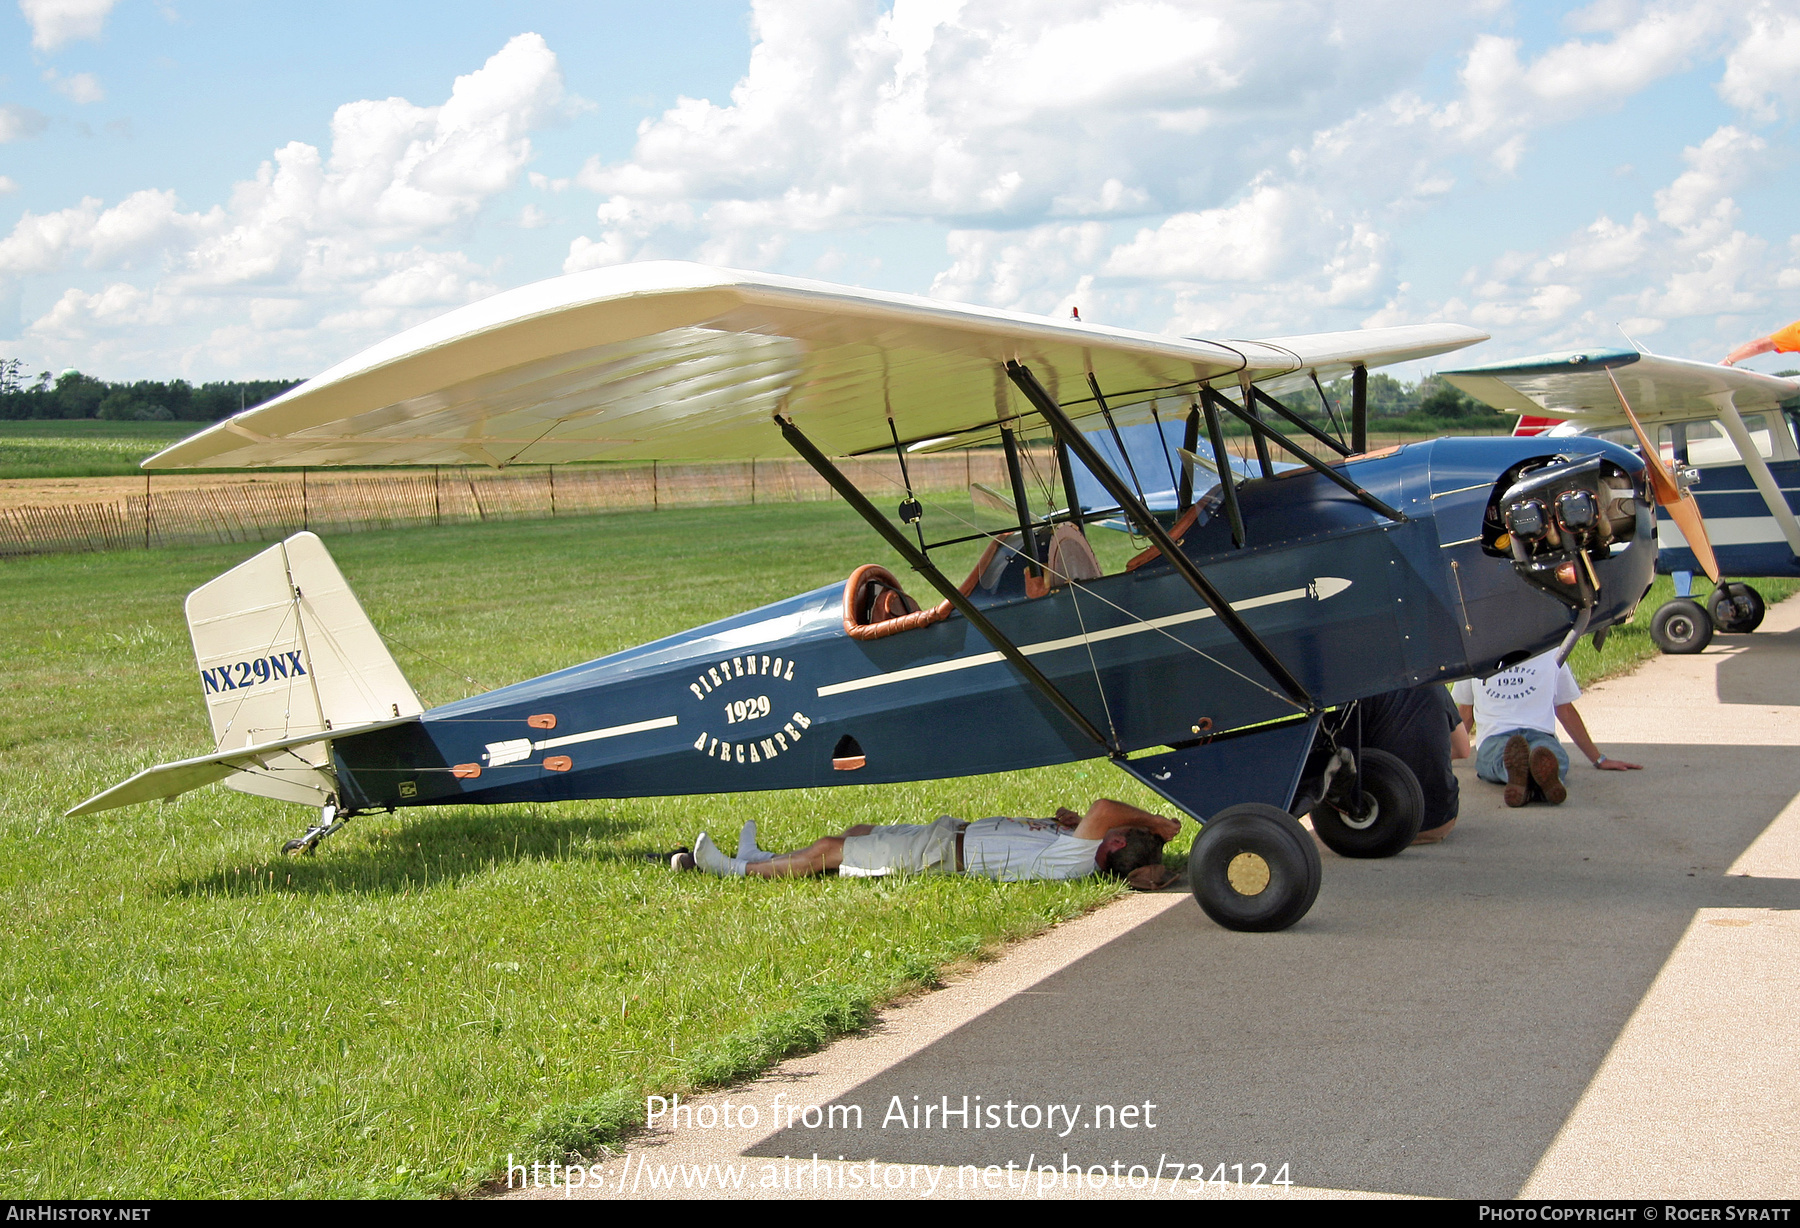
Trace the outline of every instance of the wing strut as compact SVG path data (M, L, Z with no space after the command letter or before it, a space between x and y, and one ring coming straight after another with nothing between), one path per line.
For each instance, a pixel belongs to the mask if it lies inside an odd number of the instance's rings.
M1081 732L1111 755L1123 754L1123 748L1111 743L1092 723L930 560L908 540L784 414L775 417L788 444L822 476L914 569L926 578L997 650ZM1027 526L1027 541L1033 535Z
M1254 434L1265 434L1316 471L1338 485L1374 511L1398 523L1403 523L1406 519L1404 515L1353 481L1335 468L1303 449L1289 437L1269 426L1258 417L1203 386L1203 394L1208 393L1224 408L1249 426ZM1277 408L1286 416L1299 420L1266 394L1258 393L1259 399Z
M1057 435L1103 485L1131 519L1139 521L1157 549L1215 613L1219 620L1293 701L1307 713L1318 711L1318 706L1302 684L1244 621L1197 567L1175 544L1159 521L1139 501L1027 367L1015 361L1007 361L1006 373ZM1219 466L1222 482L1231 465L1221 455Z
M1215 467L1220 481L1222 500L1230 524L1234 546L1242 549L1246 536L1235 490L1235 474L1225 445L1222 425L1217 408L1224 399L1207 385L1202 385L1200 391Z
M1252 384L1250 390L1256 400L1269 407L1286 419L1335 452L1342 458L1352 455L1353 451L1326 433L1319 430L1258 387Z
M1021 467L1014 428L1010 421L1001 423L1000 428L1006 462L1015 505L1019 518L1021 541L1021 552L1025 561L1028 575L1034 577L1040 574L1042 561L1038 552L1036 535L1033 529L1028 496Z
M1240 390L1244 410L1260 423L1261 418L1257 408L1256 387L1247 369L1239 372ZM1261 431L1253 431L1253 441L1262 479L1272 479L1275 474L1266 436Z
M1056 449L1057 462L1063 486L1069 521L1078 529L1083 528L1085 521L1067 448L1058 438Z
M1185 455L1178 485L1177 511L1184 514L1193 502L1193 463L1185 458L1195 453L1197 446L1200 414L1197 407L1190 409L1185 421L1182 450Z
M1720 411L1720 421L1739 453L1770 514L1775 520L1792 552L1800 559L1800 527L1778 484L1743 422L1739 412L1728 395L1713 400Z

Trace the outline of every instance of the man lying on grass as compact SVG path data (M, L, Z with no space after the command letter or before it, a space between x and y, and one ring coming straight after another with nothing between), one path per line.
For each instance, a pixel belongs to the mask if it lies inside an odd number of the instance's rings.
M698 836L692 854L676 857L679 868L696 868L717 875L751 875L772 878L836 873L848 877L872 877L898 873L967 873L1004 881L1081 878L1102 871L1123 877L1140 889L1156 889L1175 877L1162 864L1162 846L1180 832L1179 821L1110 799L1097 799L1082 816L1061 808L1053 819L988 818L969 823L944 815L929 825L853 826L839 836L824 837L805 848L780 855L757 848L755 821L743 825L736 857L727 857L704 831Z

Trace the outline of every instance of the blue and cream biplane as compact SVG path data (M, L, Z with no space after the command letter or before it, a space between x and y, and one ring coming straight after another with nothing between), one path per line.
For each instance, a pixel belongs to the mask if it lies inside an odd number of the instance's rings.
M1596 349L1540 356L1443 372L1444 378L1475 397L1541 427L1540 438L1601 437L1657 455L1672 470L1681 497L1667 501L1658 512L1658 570L1675 576L1676 597L1655 611L1652 636L1666 653L1696 653L1705 648L1715 630L1740 633L1754 630L1765 614L1762 598L1743 578L1800 576L1800 381L1718 364L1617 349ZM1704 609L1692 597L1694 575L1702 571L1716 584Z
M1333 847L1364 856L1396 851L1419 829L1419 803L1356 745L1355 700L1398 688L1492 672L1629 617L1652 579L1650 488L1645 460L1605 439L1445 439L1372 453L1366 447L1367 368L1442 354L1485 338L1471 328L1431 325L1251 341L1184 339L688 264L652 263L572 275L502 294L408 331L145 462L147 467L347 466L804 457L904 564L868 563L843 581L624 652L426 710L316 536L300 533L195 591L187 609L217 751L147 770L73 809L77 814L170 796L210 782L320 807L320 820L289 848L307 851L358 812L446 804L544 802L933 779L1106 757L1204 825L1189 862L1196 898L1227 927L1283 928L1308 911L1319 887L1319 853L1289 809L1321 753L1350 766L1356 781L1318 828ZM908 484L890 512L849 480L835 458L921 450L995 445L1009 463L1009 518L966 579L944 574L935 561L961 525L926 510ZM1028 438L1051 443L1061 484L1049 501L1029 497L1019 457ZM1108 575L1086 533L1111 519L1144 538L1145 550ZM1357 395L1337 430L1301 402L1347 374ZM1158 487L1127 462L1147 428L1171 481ZM1239 461L1225 445L1228 422L1250 433Z

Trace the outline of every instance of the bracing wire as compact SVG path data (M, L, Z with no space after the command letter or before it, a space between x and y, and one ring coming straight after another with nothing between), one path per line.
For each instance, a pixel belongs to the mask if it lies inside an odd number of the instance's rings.
M287 626L290 618L297 616L299 600L297 596L289 600L287 609L263 651L265 655L272 652L276 643L281 641L283 632ZM223 742L225 735L231 732L243 705L248 702L249 696L240 696L233 707L218 738L215 750L224 750ZM290 677L288 689L289 705L285 715L290 722L290 726L284 726L283 736L287 736L291 728L291 696L294 684Z
M1112 744L1116 748L1120 747L1120 740L1106 694L1106 689L1101 683L1100 674L1080 603L1080 592L1074 592L1071 603L1076 613L1089 662L1096 684L1096 689L1100 697Z
M1130 621L1150 625L1150 629L1213 665L1261 690L1281 702L1300 711L1305 711L1304 706L1289 696L1244 673L1162 627L1152 625L1152 620L1143 617L1111 600L1085 583L1053 571L1046 565L1040 564L1046 572L1070 587L1117 611ZM955 508L933 500L930 505L950 519L966 527L994 538L999 548L1008 550L1021 559L1027 558L1023 550L1007 543L1001 535L986 529L960 514ZM893 479L886 475L880 475L886 482L893 483ZM1097 684L1099 680L1097 666L1093 666ZM1089 645L1090 665L1092 665L1092 649ZM1083 620L1083 637L1087 634Z
M495 688L466 674L420 650L402 642L388 634L377 629L377 633L384 642L408 652L459 678L464 682L483 691L489 691Z
M1349 445L1349 433L1341 420L1338 408L1334 400L1328 398L1321 385L1315 368L1311 373L1311 378L1323 407L1333 430L1337 435L1340 444Z

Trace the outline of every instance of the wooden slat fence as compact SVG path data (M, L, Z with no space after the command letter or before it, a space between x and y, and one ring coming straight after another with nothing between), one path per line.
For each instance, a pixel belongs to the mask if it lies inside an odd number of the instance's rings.
M795 458L732 463L657 463L518 468L499 472L483 469L313 472L168 491L156 490L153 477L149 493L102 502L0 508L0 557L277 540L304 528L333 533L503 520L527 520L621 510L830 500L836 496L809 466ZM909 457L908 468L919 492L961 494L975 480L1010 493L1003 455L994 448ZM839 461L846 474L879 505L899 502L904 490L897 460L890 456ZM1035 445L1026 449L1031 488L1058 503L1061 495L1050 450ZM1429 436L1370 436L1371 449ZM1248 459L1253 455L1248 438L1232 438L1229 450Z
M0 557L277 540L303 529L334 533L452 524L586 515L605 511L737 504L824 501L836 497L822 479L802 461L781 459L750 462L543 467L503 471L452 469L286 475L161 492L151 478L149 492L102 502L0 508ZM914 488L937 494L965 491L972 480L1007 489L1006 464L998 451L969 451L908 458ZM898 502L904 491L897 462L891 457L840 461L845 472L878 503ZM1051 463L1047 455L1031 457L1039 467Z

